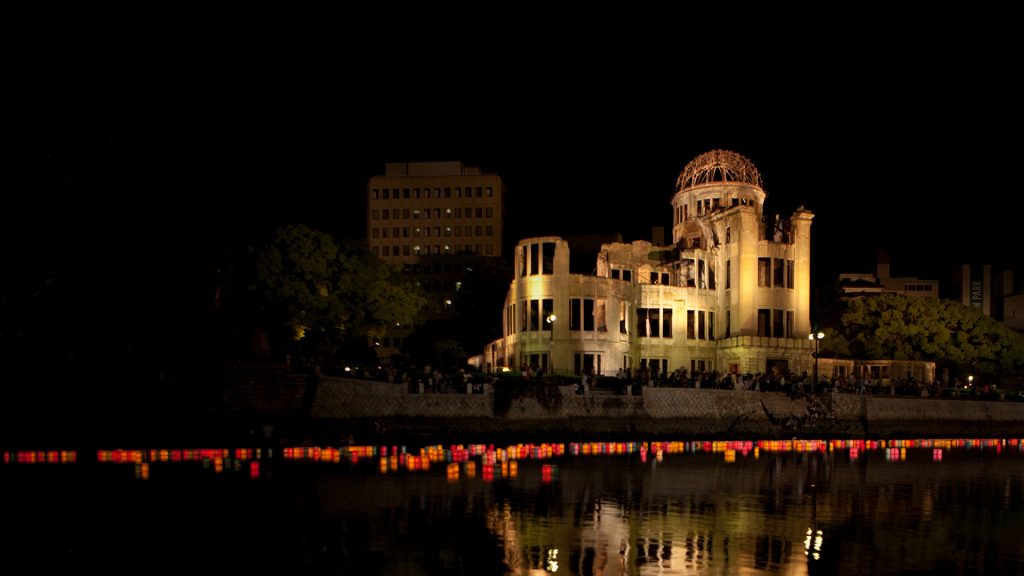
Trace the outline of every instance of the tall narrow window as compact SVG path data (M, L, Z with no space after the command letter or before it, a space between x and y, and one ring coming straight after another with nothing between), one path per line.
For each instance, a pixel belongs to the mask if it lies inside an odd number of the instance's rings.
M662 310L662 337L668 338L672 337L672 308L667 308Z
M705 311L698 311L698 328L697 333L698 339L706 339L706 315Z
M594 309L595 327L598 332L607 332L606 309L606 299L595 299Z
M548 275L553 274L554 264L555 247L556 247L555 243L549 242L542 243L543 255L543 263L542 274Z
M648 309L644 308L637 308L637 327L638 325L637 335L641 337L646 337L648 334L648 325L647 327L648 320L647 315Z
M771 287L771 258L758 258L758 287Z
M725 319L725 338L731 338L731 311L727 309Z
M784 260L779 258L774 258L774 280L773 285L777 287L783 287L785 279L785 271Z
M538 331L540 328L540 301L535 299L530 301L530 331Z
M715 313L709 310L708 315L708 340L716 340L715 331Z
M657 308L648 309L649 327L649 336L654 337L659 337L660 333L660 310Z
M536 275L540 273L540 265L539 250L540 246L537 244L530 244L530 254L531 258L530 263L530 275Z
M583 327L584 331L594 331L594 299L584 299L583 302L583 315L582 313Z
M731 289L731 260L726 260L726 268L725 289Z
M770 336L771 322L771 311L767 309L758 309L758 336L762 337L766 337Z
M695 325L695 312L692 310L687 310L686 326L687 334L687 339L694 339L696 326Z
M619 330L620 334L628 334L627 326L628 310L628 306L626 302L620 302L619 319Z
M793 311L785 311L786 331L786 337L792 338L795 337L794 333L794 315Z
M773 310L773 337L778 338L784 337L783 310Z
M695 287L696 285L695 267L693 259L682 259L680 266L680 286Z
M791 289L795 289L794 274L794 260L786 260L787 276L787 287Z
M573 331L577 331L581 329L581 299L577 298L572 298L570 301L570 306L569 329Z

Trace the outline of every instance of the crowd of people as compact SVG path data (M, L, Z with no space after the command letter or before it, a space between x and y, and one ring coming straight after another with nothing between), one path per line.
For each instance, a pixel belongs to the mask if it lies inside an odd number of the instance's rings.
M1002 399L1002 392L993 384L974 386L955 383L953 387L942 387L938 381L925 382L912 378L881 378L868 375L851 375L820 378L817 385L811 386L813 378L806 372L798 375L779 373L725 373L717 371L690 371L681 368L669 373L659 372L655 363L635 370L620 368L614 376L600 376L587 369L577 376L559 376L559 383L574 382L576 393L583 394L600 388L622 394L639 394L642 387L666 387L775 392L793 395L816 394L833 391L850 394L881 396L937 397L941 395L981 399ZM462 368L446 372L427 364L422 368L412 367L402 370L384 365L371 372L363 372L365 377L402 384L411 393L483 393L485 383L498 383L500 377ZM507 376L525 380L548 381L548 376L541 367L523 364L517 374L512 373Z

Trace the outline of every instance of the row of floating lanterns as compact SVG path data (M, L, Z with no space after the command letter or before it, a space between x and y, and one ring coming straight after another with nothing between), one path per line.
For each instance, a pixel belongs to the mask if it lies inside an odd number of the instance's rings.
M60 451L52 450L50 451L25 451L3 452L2 460L4 464L67 464L77 462L77 451L62 450Z
M237 448L233 451L224 448L214 449L182 449L126 450L122 449L97 451L97 462L105 464L134 464L134 478L147 481L150 476L150 463L169 463L198 462L202 464L203 469L211 469L218 474L228 471L240 472L245 469L251 478L258 478L260 474L261 449Z
M215 473L219 474L228 471L240 472L244 470L248 472L250 478L255 479L260 478L260 465L259 461L255 460L244 461L239 459L227 458L215 458L211 460L207 459L202 461L204 469L213 469ZM134 475L136 479L147 480L150 478L150 462L138 462L134 464Z
M133 463L156 462L179 462L200 461L218 459L232 459L232 451L225 448L215 449L181 449L125 450L97 450L97 463ZM233 451L233 459L242 461L262 459L262 449L238 448Z
M569 443L567 452L574 456L623 455L638 453L645 463L651 454L659 463L666 454L697 453L722 453L726 462L735 462L738 455L759 457L761 451L803 453L848 450L851 459L856 459L865 451L883 450L887 461L893 462L906 461L906 448L932 448L933 461L942 461L943 450L958 448L993 448L1000 452L1006 445L1024 451L1024 441L1017 439L919 439L915 440L806 440L621 442ZM463 473L468 478L476 478L476 463L471 458L480 458L481 475L486 483L498 478L515 478L518 474L518 460L539 460L563 456L567 453L566 444L554 443L512 445L504 448L481 444L441 446L435 445L420 448L419 454L410 454L405 446L289 447L282 450L285 460L304 460L339 463L343 460L353 463L376 457L380 473L396 472L400 469L411 471L429 471L432 463L447 463L447 478L457 480ZM136 463L136 478L148 479L148 462L178 462L199 460L219 473L227 469L241 470L243 462L248 461L250 477L259 478L259 461L262 457L261 449L235 449L233 459L228 449L199 449L195 450L126 450L98 451L98 462ZM21 453L21 461L41 460L41 454L49 461L54 461L53 453L35 453ZM542 466L542 481L549 482L556 476L558 466L546 465Z
M482 464L491 466L517 460L540 460L566 456L587 456L639 454L644 462L651 455L660 462L665 454L699 453L723 453L726 461L735 461L737 455L758 457L761 452L794 452L803 453L847 450L853 460L865 452L883 450L888 461L906 461L906 449L933 449L933 460L941 461L943 451L958 449L993 449L999 452L1005 449L1024 451L1024 439L963 439L829 440L692 441L622 442L585 442L559 443L515 444L503 448L490 444L451 445L447 447L433 445L420 448L418 454L410 453L406 446L289 447L283 449L283 459L338 463L342 461L357 463L363 459L378 458L381 472L396 471L400 468L411 470L429 470L431 463L467 463L478 457ZM96 454L97 462L143 464L154 462L202 462L220 472L227 462L228 469L240 470L243 462L250 462L251 476L258 477L258 462L264 459L264 451L259 448L207 448L201 449L100 450ZM77 451L4 451L3 464L64 464L78 462ZM267 450L266 457L273 458L273 450Z
M408 451L406 446L351 446L338 448L328 447L288 447L283 449L283 457L287 460L301 460L338 463L344 460L353 463L370 458L398 458L401 463L408 461L418 462L420 458L433 463L448 462L465 462L478 457L491 464L508 460L543 459L564 456L566 452L565 444L520 444L502 448L484 444L443 446L433 445L420 448L418 455Z
M482 482L489 483L501 478L518 478L518 460L509 460L496 464L482 464L481 469ZM449 482L455 482L460 479L460 475L463 471L467 478L473 479L476 475L476 462L465 462L461 464L453 462L447 465L446 475ZM558 465L544 464L541 468L541 482L547 484L553 482L558 477Z
M510 460L495 464L481 464L480 469L482 479L486 484L502 478L514 478L518 477L518 461L514 460ZM460 479L460 475L464 473L467 478L471 479L476 477L477 473L477 467L475 462L470 461L468 462L458 463L454 462L447 464L446 471L446 476L449 482L455 482ZM550 468L550 465L545 465L544 468ZM550 482L550 474L546 481Z

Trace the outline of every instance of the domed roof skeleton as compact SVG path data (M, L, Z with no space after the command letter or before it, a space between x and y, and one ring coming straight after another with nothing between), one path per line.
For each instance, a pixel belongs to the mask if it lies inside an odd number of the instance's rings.
M716 149L700 155L687 164L677 179L676 191L714 182L737 182L750 184L763 190L763 185L760 173L752 162L742 155L731 151Z

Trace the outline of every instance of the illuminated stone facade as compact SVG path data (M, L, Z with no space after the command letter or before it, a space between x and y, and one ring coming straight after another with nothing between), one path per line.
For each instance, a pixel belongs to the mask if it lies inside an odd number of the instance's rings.
M810 226L814 214L800 207L788 218L766 217L762 210L765 197L759 172L749 160L732 152L717 150L696 157L681 173L671 203L674 215L671 246L656 246L644 241L602 244L594 275L569 274L569 245L559 237L528 238L518 243L514 256L515 274L505 304L503 338L487 345L482 362L484 368L535 366L548 373L616 375L620 369L634 372L646 368L665 375L680 369L692 373L798 373L811 370L813 345L810 341Z

